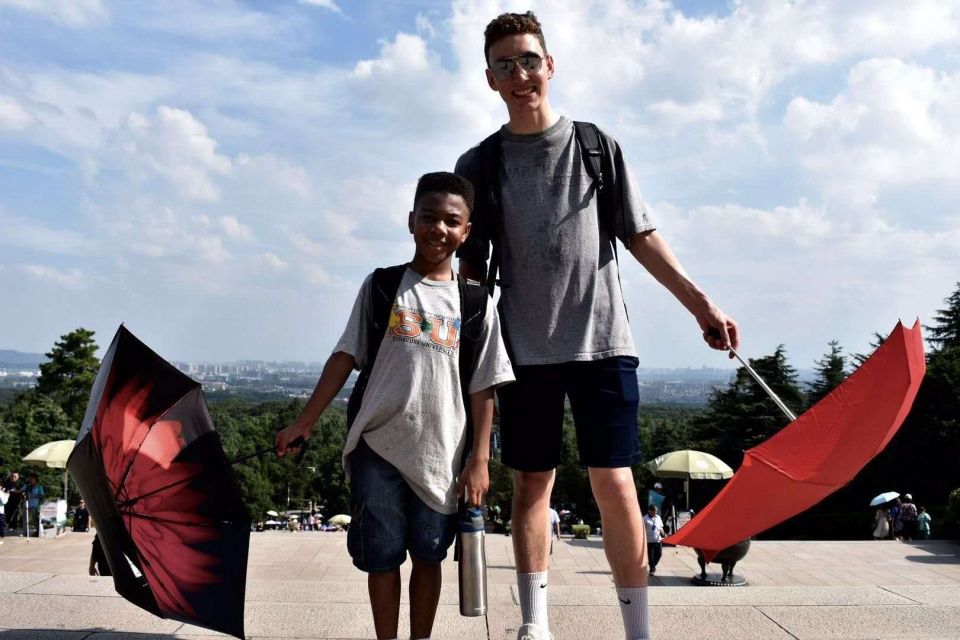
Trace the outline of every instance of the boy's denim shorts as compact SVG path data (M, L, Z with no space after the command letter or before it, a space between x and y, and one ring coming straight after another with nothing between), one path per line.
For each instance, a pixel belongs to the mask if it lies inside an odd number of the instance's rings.
M427 506L411 489L397 469L374 452L362 439L350 456L351 523L349 527L347 545L355 566L366 573L379 573L392 571L404 563L408 550L411 557L428 564L440 564L445 558L455 536L456 516L439 513Z
M580 464L585 467L610 468L633 466L641 460L637 419L639 392L637 374L638 358L629 356L620 356L593 361L574 361L555 364L515 366L516 382L497 389L501 421L502 461L514 470L535 472L553 470L560 463L565 399L569 399L576 430Z

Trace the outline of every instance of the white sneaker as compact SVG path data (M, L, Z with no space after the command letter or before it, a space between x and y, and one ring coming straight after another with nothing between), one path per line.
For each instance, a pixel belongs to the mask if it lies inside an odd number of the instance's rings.
M517 640L553 640L553 635L546 629L539 625L529 623L521 626L518 631Z

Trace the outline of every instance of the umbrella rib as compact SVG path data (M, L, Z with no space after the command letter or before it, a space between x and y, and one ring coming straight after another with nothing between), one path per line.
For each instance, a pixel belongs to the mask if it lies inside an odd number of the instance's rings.
M123 513L129 517L135 517L161 523L181 526L204 527L210 527L225 524L239 524L232 521L224 520L211 521L206 523L194 523L178 521L167 518L158 517L132 511L124 511Z
M114 497L116 501L124 487L127 478L145 441L150 434L154 425L156 424L156 418L168 412L182 402L188 393L194 390L193 387L183 394L173 403L166 409L155 417L152 424L148 427L146 433L137 446L136 450L131 453L130 457L131 459L124 472L117 486L117 491Z

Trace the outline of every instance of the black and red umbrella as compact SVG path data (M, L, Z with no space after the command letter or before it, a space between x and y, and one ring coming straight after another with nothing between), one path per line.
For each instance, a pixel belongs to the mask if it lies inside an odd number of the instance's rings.
M129 601L155 614L243 638L243 614L250 525L234 476L208 412L199 384L168 363L121 326L103 358L75 447L67 465L93 517L112 572L116 590Z

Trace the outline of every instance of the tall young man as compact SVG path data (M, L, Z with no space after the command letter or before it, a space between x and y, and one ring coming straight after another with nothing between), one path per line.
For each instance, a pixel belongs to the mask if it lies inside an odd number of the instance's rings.
M605 551L611 566L628 640L650 638L647 611L647 556L644 527L630 467L640 460L636 418L638 401L637 360L624 307L612 237L619 239L636 259L694 315L709 346L716 349L738 346L738 327L694 284L652 223L632 183L617 142L601 132L601 141L614 161L604 172L605 189L613 189L610 210L598 214L597 185L588 173L572 121L552 111L547 91L556 68L534 14L501 14L486 27L485 38L486 78L505 103L510 121L499 130L499 158L488 155L475 146L458 160L456 171L479 185L489 184L491 162L499 167L499 216L473 220L473 233L459 252L461 273L477 280L485 275L491 240L497 238L500 258L501 315L518 381L499 392L503 460L514 469L513 529L522 618L518 639L551 639L547 610L549 541L545 523L560 450L564 397L569 398L577 430L580 463L588 467L592 489L602 516Z

